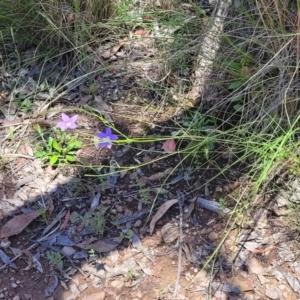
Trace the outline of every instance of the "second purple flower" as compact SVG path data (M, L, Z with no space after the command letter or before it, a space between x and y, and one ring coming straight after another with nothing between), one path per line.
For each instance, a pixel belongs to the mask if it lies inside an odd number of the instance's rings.
M100 143L97 145L100 147L106 147L110 149L112 146L112 142L118 139L118 136L114 134L112 134L112 129L108 127L105 132L98 132L97 135L100 140Z

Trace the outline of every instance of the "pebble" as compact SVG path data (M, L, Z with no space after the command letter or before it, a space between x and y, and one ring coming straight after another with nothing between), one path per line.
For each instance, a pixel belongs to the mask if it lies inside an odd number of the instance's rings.
M280 296L280 292L279 289L276 288L278 287L272 286L266 289L266 296L274 300L281 298Z
M25 202L26 201L28 200L28 196L25 192L21 191L19 191L17 195L21 200Z
M119 280L115 280L111 282L111 286L117 288L117 289L121 289L124 285L124 282Z
M11 299L14 300L20 300L20 298L17 294L17 296L15 296Z
M211 299L214 300L226 300L227 298L226 292L225 294L223 291L217 290L219 291L216 291L213 298Z
M217 240L219 236L218 235L216 232L211 232L210 234L209 232L208 238L211 240Z
M31 299L32 297L32 295L30 294L24 294L24 298L27 300Z
M11 243L7 238L3 238L5 239L1 240L0 247L1 247L5 249L9 247L10 247Z
M12 283L11 286L12 288L16 288L18 285L16 283Z
M123 211L123 207L120 205L116 205L115 208L116 206L116 210L120 213L124 212Z
M64 246L61 251L67 256L72 256L75 252L76 254L76 250L73 248L69 246Z
M142 221L141 220L137 220L134 224L134 227L140 227L142 223Z
M134 292L130 292L130 294L133 300L134 299L138 299L143 297L143 293L142 295L141 291L132 291Z

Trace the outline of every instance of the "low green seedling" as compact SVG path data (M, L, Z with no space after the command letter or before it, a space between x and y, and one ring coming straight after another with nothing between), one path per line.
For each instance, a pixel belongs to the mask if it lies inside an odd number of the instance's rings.
M50 251L46 254L48 262L51 266L61 271L63 267L63 262L62 255L58 252L54 252Z
M77 140L77 135L72 136L68 136L65 132L55 128L54 131L57 137L53 138L52 136L48 136L47 141L44 137L44 134L40 126L37 124L36 129L42 139L42 142L38 143L35 150L35 156L44 160L48 161L50 165L58 165L62 163L72 163L76 161L75 155L76 151L82 147L82 142Z
M104 214L101 212L93 212L92 217L88 220L87 221L87 225L89 225L92 229L94 231L101 236L103 236L105 228L106 222L106 220Z
M90 249L88 252L89 256L89 262L92 262L97 260L98 258L99 260L99 255L95 253L95 250L94 249Z
M78 221L82 222L85 226L89 226L93 231L101 236L104 234L105 229L106 221L105 217L103 213L98 211L99 212L92 212L88 211L82 216L78 215Z
M22 101L20 109L25 112L29 112L32 111L32 103L27 97L26 99Z
M134 234L134 232L130 229L126 229L128 228L124 229L123 229L120 235L120 237L125 238L129 240L131 239Z
M130 269L127 273L126 277L128 281L133 281L136 277L135 270L134 269Z
M192 159L196 161L200 160L204 156L207 160L213 148L216 140L214 133L214 129L216 128L216 119L212 116L206 116L200 113L201 112L196 112L191 115L186 117L183 123L183 126L187 127L190 136L195 138L190 140L187 146L183 149L182 154L185 159Z
M232 79L232 80L228 87L228 90L232 91L236 90L242 86L250 77L250 69L253 64L253 59L251 55L247 54L239 61L231 61L225 60L223 64L226 69L227 73L229 74ZM242 111L243 107L243 103L244 97L243 95L238 95L231 100L235 102L233 107L235 111Z

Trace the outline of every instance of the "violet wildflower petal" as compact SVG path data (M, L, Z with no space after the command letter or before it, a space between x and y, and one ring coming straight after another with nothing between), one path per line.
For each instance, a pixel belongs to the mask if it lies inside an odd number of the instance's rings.
M78 115L74 115L74 116L70 118L69 116L63 113L62 114L61 116L62 120L56 126L60 128L63 131L69 129L75 129L77 126L75 122L76 122Z
M63 122L65 122L65 123L69 122L70 117L67 115L63 113L62 113L61 117Z
M107 128L106 129L105 135L106 134L108 136L110 136L112 133L112 131L110 127L109 127Z
M97 145L100 147L106 147L110 149L112 146L112 141L117 140L119 136L112 134L112 129L108 127L105 132L106 133L100 132L98 132L97 135L100 139L101 140L99 144Z
M62 131L65 131L68 127L65 122L62 121L56 124L58 125L55 126L59 127Z
M67 123L69 128L71 129L75 129L77 126L75 122L76 122L78 115L74 115L74 116L70 118L68 123Z
M98 132L97 135L100 139L103 139L107 137L106 133L100 132Z
M106 148L111 149L112 145L112 143L108 142L101 142L97 145L100 147L108 147Z

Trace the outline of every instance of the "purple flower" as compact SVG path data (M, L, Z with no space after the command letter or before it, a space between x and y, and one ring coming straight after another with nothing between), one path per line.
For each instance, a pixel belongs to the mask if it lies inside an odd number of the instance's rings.
M110 149L112 146L112 141L114 141L118 139L118 136L113 134L112 133L112 129L110 128L106 128L106 130L103 134L103 132L98 132L97 136L100 138L100 143L97 145L100 147L106 147Z
M62 116L62 121L58 122L56 126L60 128L63 132L64 131L68 129L74 129L78 126L75 123L78 116L79 115L74 115L73 117L69 117L69 116L63 113L62 112L61 118Z

